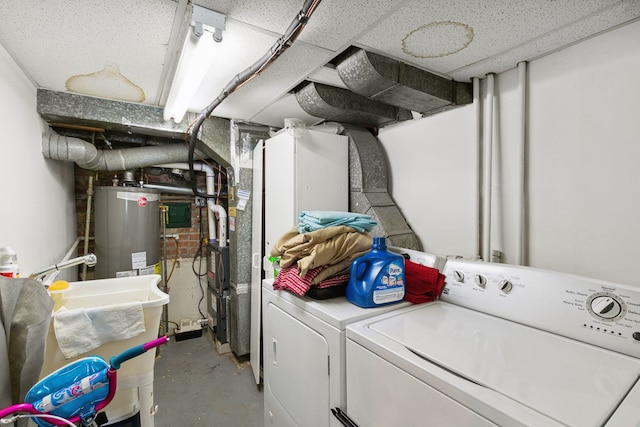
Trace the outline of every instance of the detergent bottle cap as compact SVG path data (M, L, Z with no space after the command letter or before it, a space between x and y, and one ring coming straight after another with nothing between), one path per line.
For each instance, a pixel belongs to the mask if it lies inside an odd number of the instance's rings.
M386 241L385 237L373 237L372 249L381 250L386 250L387 248Z

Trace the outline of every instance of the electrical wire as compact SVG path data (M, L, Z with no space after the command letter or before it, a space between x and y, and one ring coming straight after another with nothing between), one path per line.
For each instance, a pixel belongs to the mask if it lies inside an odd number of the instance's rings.
M193 176L193 168L195 148L198 137L198 133L203 123L211 114L229 95L243 86L256 77L267 68L294 43L321 1L322 0L306 0L298 14L293 20L285 32L265 54L256 62L232 78L223 89L216 99L204 109L199 114L195 121L191 123L185 135L185 138L190 131L188 160L191 176ZM191 179L192 189L194 195L205 198L215 198L215 195L203 193L198 190L196 180Z

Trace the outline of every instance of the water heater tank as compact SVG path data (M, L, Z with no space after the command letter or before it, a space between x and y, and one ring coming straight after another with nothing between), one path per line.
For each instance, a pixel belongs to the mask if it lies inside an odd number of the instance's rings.
M133 187L122 187L104 186L95 188L95 251L98 261L95 268L95 279L154 274L160 274L160 249L159 206L160 192L156 190Z

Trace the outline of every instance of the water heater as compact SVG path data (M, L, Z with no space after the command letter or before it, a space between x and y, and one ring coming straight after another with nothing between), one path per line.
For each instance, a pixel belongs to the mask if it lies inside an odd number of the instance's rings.
M124 187L104 186L95 188L95 251L98 261L95 267L95 279L154 274L160 274L160 248L159 207L160 191L135 187Z

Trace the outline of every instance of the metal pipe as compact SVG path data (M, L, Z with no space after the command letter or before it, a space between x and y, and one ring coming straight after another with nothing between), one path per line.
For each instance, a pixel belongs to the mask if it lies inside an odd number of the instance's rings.
M159 190L163 193L174 194L188 195L193 196L193 190L189 187L181 187L159 184L147 183L143 183L141 188L146 188Z
M177 162L186 162L189 158L189 148L185 145L180 143L155 146L138 147L125 149L99 150L91 144L79 138L68 137L52 133L47 133L42 135L42 152L44 157L50 159L75 162L80 168L92 170L118 171L129 170L152 166L159 164Z
M42 280L46 276L53 273L57 274L60 270L74 266L84 263L90 266L94 266L97 262L97 257L93 254L87 254L87 255L75 258L55 264L35 273L33 273L28 277L37 280ZM47 286L49 284L44 284Z

